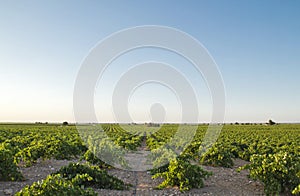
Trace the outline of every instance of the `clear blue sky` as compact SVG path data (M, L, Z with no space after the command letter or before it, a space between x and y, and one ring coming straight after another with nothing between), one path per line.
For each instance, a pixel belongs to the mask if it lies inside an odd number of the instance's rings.
M206 47L217 63L222 74L226 89L226 122L245 121L266 122L269 118L279 122L300 122L300 20L300 1L253 0L249 1L118 1L18 1L1 0L0 5L0 121L73 121L73 93L74 83L81 63L92 47L105 37L121 29L141 25L164 25L177 28L188 33L197 39ZM138 89L132 99L129 110L141 121L148 120L140 116L148 108L138 107L157 100L164 103L164 99L156 100L152 99L144 100L145 92L153 93L158 92L159 98L171 96L166 90L150 85L147 90ZM110 116L107 112L108 108L104 97L108 95L109 87L99 86L96 95L95 107L100 111L103 120L111 121ZM210 104L209 95L201 84L197 93L204 96L200 104L203 120L208 121L210 114ZM130 61L128 57L124 62L115 63L115 67L108 71L106 75L117 79L119 74L126 69L119 67L121 63L131 66L135 61ZM147 50L143 52L137 53L131 57L141 56L147 60L157 60L157 51ZM159 60L175 62L182 62L177 57L160 52ZM197 80L190 71L182 69L189 74L192 82ZM168 121L176 121L177 117L168 116ZM178 108L174 105L173 115Z

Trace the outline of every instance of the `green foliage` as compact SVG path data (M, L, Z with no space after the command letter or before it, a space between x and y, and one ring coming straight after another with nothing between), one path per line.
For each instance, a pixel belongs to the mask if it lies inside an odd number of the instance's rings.
M161 149L156 149L152 150L150 156L149 154L148 158L152 163L154 168L159 168L163 166L168 164L169 162L177 157L177 155L172 149L164 148L159 148Z
M300 183L292 192L292 194L299 194L300 192Z
M164 178L164 181L157 187L160 188L164 188L168 186L178 186L181 191L186 191L192 188L199 188L203 187L203 179L206 179L209 175L210 177L211 173L203 170L200 166L191 164L186 160L179 158L177 158L172 160L169 164L167 168L165 167L155 170L153 171L158 172L152 177L155 178L160 177Z
M189 165L189 160L193 160L210 165L228 167L232 167L232 158L239 158L247 161L251 160L251 165L247 166L252 172L252 177L265 183L266 191L271 194L286 191L290 193L299 194L299 177L295 174L299 171L300 139L300 125L279 124L275 126L257 125L225 125L215 145L209 144L211 148L202 156L203 139L207 131L207 125L181 125L185 132L178 137L174 138L179 125L167 124L158 128L141 125L127 125L126 130L115 124L97 125L82 125L83 131L79 134L74 125L65 126L49 124L39 124L5 125L1 124L0 129L0 171L1 180L18 180L22 178L17 166L30 166L39 159L72 159L84 154L83 158L89 162L105 169L105 165L98 157L111 163L126 166L127 162L124 158L125 150L136 150L141 144L143 136L147 137L147 148L151 150L151 156L149 157L154 165L165 165L152 171L157 174L165 177L164 186L181 186L182 191L191 180L185 180L193 177L181 177L185 176L193 176L188 171L197 172L197 168ZM90 173L74 171L75 175L70 178L64 177L64 180L69 181L75 186L89 186L98 178ZM185 139L191 135L190 127L198 128L193 140L186 149L182 148L187 146ZM97 133L89 132L90 127L98 129L100 128L106 139ZM181 151L180 158L174 159Z
M103 124L105 125L101 125L103 129L109 138L113 140L115 143L116 144L128 150L136 150L141 144L142 140L142 136L131 134L126 131L127 130L122 129L119 125L113 124Z
M120 165L123 167L127 168L128 166L127 162L124 157L126 151L121 147L117 145L112 141L108 138L105 137L103 132L91 131L90 132L86 132L85 131L84 136L88 138L85 139L88 149L94 154L87 153L86 155L91 157L85 157L87 158L94 159L93 161L97 161L95 159L96 159L105 160L106 163L110 165ZM101 161L98 161L100 163L101 165ZM92 156L95 155L94 157Z
M19 171L17 166L14 162L13 152L12 148L9 144L5 144L3 143L1 144L0 145L0 180L7 181L12 181L23 180L24 178L20 171Z
M300 184L300 178L296 174L300 172L300 156L295 158L294 155L290 154L287 152L279 152L275 154L269 154L257 155L259 154L252 155L250 159L251 163L239 169L250 169L250 177L255 180L259 180L264 183L265 189L265 194L270 195L278 194L282 192L292 192L294 188L296 194L297 188L295 189L296 186Z
M46 146L45 146L41 144L36 144L38 145L33 145L25 148L21 150L17 153L15 155L15 162L18 163L22 162L27 167L32 165L32 163L36 162L37 159L41 157L46 158L51 158L46 155Z
M58 195L98 195L91 189L85 189L85 187L107 189L114 189L121 190L128 189L128 185L122 181L115 177L108 175L106 171L101 169L97 166L92 166L88 164L71 163L67 166L64 166L57 172L46 177L46 179L40 182L36 182L29 186L24 187L21 191L16 194L17 196L26 195L43 195L47 196Z
M26 185L22 190L15 194L15 196L37 196L35 195L50 196L56 195L59 196L68 195L89 196L95 196L97 195L93 190L89 189L86 190L82 188L77 184L81 184L80 183L73 182L64 178L59 174L55 174L57 175L48 175L46 179L41 181L35 182L30 186ZM81 175L77 175L73 178L75 179L79 182L81 181L78 179L83 179L87 180L89 178L85 175L83 176Z
M223 145L217 144L212 147L201 157L200 162L202 164L213 166L220 166L230 168L233 166L233 159L232 161L233 154L232 154L230 149Z
M65 166L60 169L56 174L62 174L60 175L68 180L74 180L74 177L75 179L77 175L88 175L84 177L86 178L81 178L77 180L75 180L79 186L83 185L84 186L91 186L97 188L106 189L110 189L123 190L128 188L128 186L124 182L117 178L109 175L107 173L105 170L101 170L98 166L92 166L88 164L71 163L67 166Z
M26 166L30 166L38 160L39 158L46 159L54 158L59 160L66 159L71 159L81 154L86 151L86 147L83 144L77 132L73 132L77 130L75 130L70 127L66 128L59 128L52 130L53 127L48 127L45 129L46 126L42 128L46 130L37 131L32 129L26 131L23 138L19 138L17 143L13 137L12 142L17 146L19 150L15 153L14 157L16 163L21 163ZM27 133L30 137L26 137Z
M159 130L154 133L154 134L147 136L147 138L146 142L149 149L153 150L157 149L170 141L171 139L175 134L178 128L178 125L164 125L160 127Z
M257 180L265 179L267 184L268 184L267 180L270 179L272 186L266 185L266 190L274 188L274 192L287 190L297 192L297 188L296 188L299 177L295 178L295 172L292 178L292 173L297 171L290 168L296 168L299 161L300 147L299 149L300 137L300 130L298 125L279 125L275 126L255 125L239 126L241 125L225 125L217 141L205 154L200 154L203 152L202 145L203 147L202 140L205 134L207 126L199 126L196 134L191 144L184 151L181 155L188 155L203 164L215 166L229 167L233 167L233 158L240 158L244 160L249 161L251 157L255 155L260 156L264 156L276 154L280 152L288 152L290 165L289 166L289 173L286 175L280 175L264 169L260 172L257 173ZM147 144L152 153L155 158L151 157L155 164L167 162L166 157L172 157L167 149L158 149L163 145L169 142L171 137L175 134L176 130L175 127L168 130L171 126L163 128L153 135L149 136L148 135ZM268 167L272 167L272 165L286 165L285 160L281 159L268 159ZM163 173L165 177L169 169L169 164L150 171L153 173ZM259 158L251 161L258 167L265 164ZM172 184L171 180L172 176L169 176L170 181L166 181L161 186L168 184ZM179 140L177 143L182 144L183 142ZM188 129L186 134L189 134ZM184 135L181 139L184 140Z
M100 167L101 168L110 168L111 166L107 164L100 159L96 156L89 150L88 150L82 155L81 160L84 160L92 164L94 164Z
M292 192L292 194L300 194L300 184L299 182L298 186L296 186ZM299 179L300 177L300 170L296 175Z

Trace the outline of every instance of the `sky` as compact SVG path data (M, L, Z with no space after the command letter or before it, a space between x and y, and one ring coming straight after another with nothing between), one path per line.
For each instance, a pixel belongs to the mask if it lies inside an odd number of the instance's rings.
M187 33L199 41L208 51L216 63L222 76L226 92L225 122L265 122L272 118L275 122L300 122L300 12L300 2L295 0L284 1L270 0L240 1L236 0L188 1L92 1L55 1L18 1L0 0L0 122L50 122L75 121L73 110L73 92L76 79L82 63L93 47L109 35L126 28L144 25L160 25L175 28ZM111 63L97 83L94 106L99 122L115 122L112 110L111 96L118 79L133 66L139 63L149 61L160 61L170 64L184 74L195 90L198 98L199 114L199 122L209 122L212 114L212 102L210 92L202 76L193 71L192 64L174 53L152 48L144 48L124 54ZM162 85L151 83L147 83L135 89L128 101L128 111L135 122L148 122L155 119L152 114L165 113L164 120L168 122L179 122L181 117L181 106L176 93Z

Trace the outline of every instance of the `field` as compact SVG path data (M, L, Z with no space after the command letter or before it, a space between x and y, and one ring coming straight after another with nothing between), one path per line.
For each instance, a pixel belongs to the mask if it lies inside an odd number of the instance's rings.
M202 195L252 195L263 194L270 195L279 194L283 195L300 194L300 125L295 124L269 125L224 125L216 142L212 144L203 141L208 125L186 125L166 124L159 127L142 125L121 125L116 124L65 126L54 124L0 124L0 195L26 195L30 194L53 195L146 195L152 194L160 195L179 194ZM147 172L144 166L155 167ZM183 132L177 134L179 126ZM190 130L196 130L195 134Z

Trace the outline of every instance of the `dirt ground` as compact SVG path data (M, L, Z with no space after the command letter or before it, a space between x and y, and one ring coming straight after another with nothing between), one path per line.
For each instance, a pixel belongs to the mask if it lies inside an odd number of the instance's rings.
M249 171L236 172L237 168L247 163L248 162L238 159L234 160L235 164L233 168L227 168L203 166L205 170L212 171L213 175L208 178L205 182L205 186L200 189L195 189L182 193L175 187L173 187L161 190L156 190L155 187L162 182L162 179L152 179L150 174L147 172L140 172L128 171L116 169L112 169L107 172L134 186L129 191L122 191L99 189L94 190L101 195L235 195L239 196L244 195L263 195L263 186L261 183L252 181L247 176ZM31 167L20 169L27 180L20 182L0 182L0 196L12 195L27 185L29 185L36 181L44 179L47 175L72 162L76 162L79 160L73 160L69 161L65 160L52 160L39 161Z

